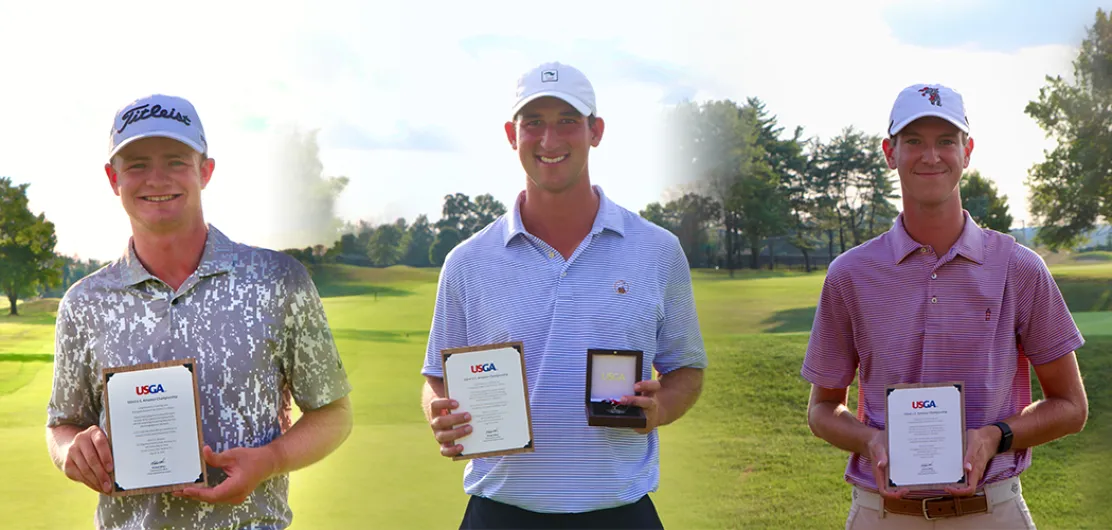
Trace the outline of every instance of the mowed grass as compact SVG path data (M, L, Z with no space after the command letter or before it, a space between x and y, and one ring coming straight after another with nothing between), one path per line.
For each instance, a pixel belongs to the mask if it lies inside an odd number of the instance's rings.
M0 316L0 360L15 360L42 359L44 355L52 355L54 344L54 315L57 309L58 299L46 299L18 304L17 309L21 314L14 316L8 315L8 304L3 304Z
M711 362L702 399L680 422L662 429L661 487L653 497L667 528L837 528L844 524L850 492L842 478L847 455L813 436L806 427L805 408L808 386L798 375L823 274L739 270L732 280L724 271L695 271L695 288L702 327ZM420 369L435 295L436 270L332 268L321 271L319 284L337 343L354 386L355 428L345 446L324 461L292 474L290 502L295 514L294 528L455 528L468 498L462 493L462 463L441 458L419 406ZM1091 402L1090 422L1083 433L1035 449L1035 466L1024 475L1025 495L1040 528L1112 528L1112 512L1102 500L1112 489L1105 475L1112 466L1112 423L1106 418L1112 407L1112 336L1106 336L1111 313L1085 311L1076 317L1089 342L1078 354ZM61 476L50 463L43 442L44 407L50 393L51 363L0 356L0 448L0 464L18 479L0 482L0 505L5 515L4 528L90 528L97 495ZM50 354L53 347L53 315L49 300L24 316L0 320L0 353ZM1112 267L1093 265L1082 267L1063 266L1060 284L1069 299L1092 290L1077 284L1112 280ZM7 345L18 335L19 351Z
M1074 260L1078 262L1112 262L1112 252L1108 251L1089 251L1080 253L1073 257Z

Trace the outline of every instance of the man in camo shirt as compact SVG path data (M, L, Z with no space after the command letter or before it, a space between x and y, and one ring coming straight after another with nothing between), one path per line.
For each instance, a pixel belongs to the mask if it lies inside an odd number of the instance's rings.
M235 243L202 219L201 192L211 179L215 163L208 156L203 129L192 104L181 98L153 94L121 108L113 124L106 174L130 219L133 233L123 257L72 286L58 307L53 390L48 406L47 445L54 463L67 477L101 493L96 514L97 528L222 529L285 529L293 518L287 502L289 472L312 464L330 454L344 441L351 430L350 387L314 285L302 264L285 254ZM172 493L111 497L109 473L113 464L106 433L100 369L188 358L196 358L205 459L212 487L186 489ZM292 399L304 413L291 427Z

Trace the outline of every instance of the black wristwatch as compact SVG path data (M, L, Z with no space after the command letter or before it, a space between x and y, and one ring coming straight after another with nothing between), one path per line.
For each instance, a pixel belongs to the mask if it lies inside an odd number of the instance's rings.
M997 453L1003 453L1009 450L1012 444L1013 436L1012 430L1010 428L1005 422L997 422L993 424L1001 430L1002 434L999 445L997 449Z

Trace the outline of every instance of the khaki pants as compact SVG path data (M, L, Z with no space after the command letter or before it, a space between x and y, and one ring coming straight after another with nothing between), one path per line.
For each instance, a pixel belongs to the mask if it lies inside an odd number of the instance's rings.
M982 530L1035 530L1036 528L1022 495L1022 491L1018 476L1014 478L987 485L984 492L988 501L988 512L929 520L922 516L887 513L883 509L883 499L879 494L854 486L854 498L846 522L846 530L900 529L915 530L929 530L973 529Z

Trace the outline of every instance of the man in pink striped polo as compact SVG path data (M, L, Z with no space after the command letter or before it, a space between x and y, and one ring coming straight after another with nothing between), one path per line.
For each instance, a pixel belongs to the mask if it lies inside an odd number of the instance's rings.
M904 208L889 231L839 256L831 265L823 286L801 375L812 384L807 421L814 435L851 453L844 478L854 487L846 528L1035 528L1022 495L1019 476L1031 463L1031 448L1082 430L1087 417L1087 400L1074 353L1084 342L1043 259L1010 236L978 227L962 206L958 186L974 147L961 95L945 86L919 84L905 88L895 99L883 148L889 167L898 171ZM914 492L886 487L885 386L900 383L964 381L966 434L966 488ZM1046 398L1032 404L1029 365L1033 366ZM848 388L857 375L859 388L857 415L846 407Z

